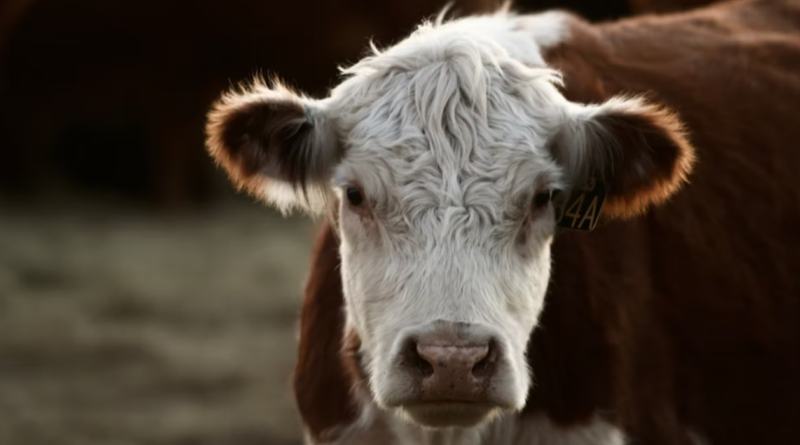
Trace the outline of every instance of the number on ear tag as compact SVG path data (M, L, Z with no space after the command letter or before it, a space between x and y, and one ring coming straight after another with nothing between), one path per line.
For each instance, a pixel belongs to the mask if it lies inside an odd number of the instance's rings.
M595 178L590 178L585 185L575 190L563 204L557 209L557 223L558 227L576 230L589 231L593 230L599 218L599 215L606 197L606 186Z

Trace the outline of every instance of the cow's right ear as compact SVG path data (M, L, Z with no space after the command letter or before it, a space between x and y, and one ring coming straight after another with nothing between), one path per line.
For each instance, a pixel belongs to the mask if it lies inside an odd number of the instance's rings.
M224 168L235 186L284 210L299 206L315 214L322 210L329 192L326 183L341 154L334 128L328 117L325 102L311 99L297 94L276 82L271 87L257 79L249 86L228 92L215 104L209 115L206 129L208 151L218 164Z

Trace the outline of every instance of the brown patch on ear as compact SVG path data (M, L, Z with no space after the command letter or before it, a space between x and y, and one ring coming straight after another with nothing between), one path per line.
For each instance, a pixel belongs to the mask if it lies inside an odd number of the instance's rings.
M229 148L229 154L231 158L240 160L240 164L244 174L250 175L264 171L268 176L280 178L290 182L301 179L303 170L297 166L299 142L308 135L312 125L307 121L305 111L301 105L292 101L284 100L271 102L258 102L245 105L229 114L222 125L223 129L221 139L224 146Z
M306 114L301 104L288 99L269 101L258 101L233 105L219 103L209 115L207 129L209 153L229 174L232 181L239 187L246 187L254 175L259 174L293 183L298 180L304 180L302 165L297 165L300 157L298 141L307 135L310 126L306 121Z
M613 218L625 218L638 215L646 211L649 206L661 204L674 194L687 179L694 162L694 149L687 139L682 126L676 115L665 109L646 105L627 110L615 110L594 116L589 124L588 149L593 155L586 157L589 163L602 166L596 174L605 180L608 187L608 196L601 215Z
M300 320L300 334L298 358L294 374L293 384L296 401L304 423L311 437L318 442L333 441L343 428L358 420L359 406L354 394L354 389L362 378L357 358L360 341L355 333L349 333L344 339L344 301L338 252L338 239L330 226L326 224L322 228L312 254L313 261L310 276L307 282Z
M302 189L305 195L310 182L322 180L339 155L335 138L325 119L312 101L302 98L276 82L271 88L264 85L262 80L256 79L251 87L225 94L208 115L208 122L206 127L208 151L218 164L224 168L235 186L258 195L269 181L283 182L295 189Z

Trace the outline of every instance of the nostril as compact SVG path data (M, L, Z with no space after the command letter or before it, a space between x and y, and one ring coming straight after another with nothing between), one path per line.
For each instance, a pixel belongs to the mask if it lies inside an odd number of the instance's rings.
M426 361L419 357L416 357L415 364L416 368L420 373L424 377L428 377L434 374L434 369L432 365Z
M472 371L473 376L479 379L486 378L493 374L496 367L497 355L497 349L493 342L490 342L488 346L488 350L485 356L473 366Z
M407 344L404 353L404 360L409 367L417 370L422 377L428 377L434 374L434 366L420 354L418 344L412 341Z

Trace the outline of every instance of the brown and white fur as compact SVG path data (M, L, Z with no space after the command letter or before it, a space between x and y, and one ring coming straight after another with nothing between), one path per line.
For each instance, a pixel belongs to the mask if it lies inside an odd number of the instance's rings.
M304 302L295 389L310 443L353 444L565 444L795 444L793 426L800 417L800 251L800 192L793 184L800 157L800 1L739 0L687 13L593 25L563 11L527 16L507 12L424 24L407 39L344 70L346 78L325 100L308 99L278 84L257 83L226 95L209 116L209 150L237 184L281 209L300 208L319 215L336 206L335 229L323 228ZM470 335L489 334L502 350L487 396L493 407L474 420L458 423L463 406L418 410L419 389L398 366L403 341L444 322L470 325ZM609 191L598 228L591 233L556 232L555 201L539 200L540 193L558 189L567 197L590 176L604 181Z

